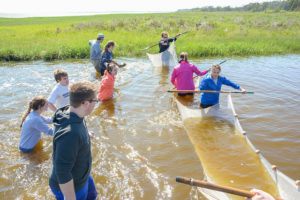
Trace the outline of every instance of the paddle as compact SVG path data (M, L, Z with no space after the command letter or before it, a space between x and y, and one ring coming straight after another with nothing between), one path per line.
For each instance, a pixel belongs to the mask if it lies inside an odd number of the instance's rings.
M241 91L221 91L205 90L181 90L171 89L166 92L178 92L193 93L235 93L250 94L254 94L254 92L245 92L245 93Z
M160 43L156 43L156 44L150 46L143 49L142 50L142 51L147 50L159 44ZM185 31L187 32L179 33L177 37L184 34L188 33L190 31ZM175 35L174 38L176 37Z
M226 62L228 60L225 60L221 62L218 64L220 65ZM199 76L197 75L192 78L194 79Z
M191 178L183 177L176 177L176 182L178 182L190 185L204 188L223 192L240 196L244 197L251 198L256 195L255 194L255 193L244 190L239 189L231 187L219 185L211 183L204 181L196 180ZM275 199L278 200L283 200L281 199Z

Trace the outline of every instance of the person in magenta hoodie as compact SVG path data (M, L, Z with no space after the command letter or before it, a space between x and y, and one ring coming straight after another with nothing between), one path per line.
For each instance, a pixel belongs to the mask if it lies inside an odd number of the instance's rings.
M195 73L199 76L203 76L204 75L210 71L210 69L206 70L202 72L198 69L195 65L188 62L188 55L185 51L180 54L180 58L179 65L175 67L172 73L171 79L171 83L178 89L176 90L194 90L195 88L193 77L193 73ZM194 94L192 93L178 93L179 96L192 95Z

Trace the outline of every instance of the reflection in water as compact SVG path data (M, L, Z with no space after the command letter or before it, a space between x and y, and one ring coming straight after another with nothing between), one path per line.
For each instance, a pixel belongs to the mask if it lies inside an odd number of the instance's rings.
M196 189L175 182L175 176L193 177L203 179L202 166L184 128L177 109L173 94L165 92L171 88L170 77L173 68L154 68L144 60L126 59L127 66L121 69L116 77L114 98L100 103L86 120L89 130L95 131L95 137L92 141L92 148L93 160L92 171L101 199L205 199ZM254 57L227 61L222 68L222 74L250 91L254 91L256 95L232 95L243 127L249 134L250 138L272 164L276 164L283 172L295 179L300 179L299 169L300 165L299 155L300 151L300 98L299 67L300 57L295 55L277 57ZM0 90L1 94L0 103L0 199L54 199L48 184L49 173L51 169L52 137L43 136L42 149L29 155L20 153L18 149L19 139L19 128L20 118L28 102L33 96L40 95L48 96L56 83L52 76L54 69L61 68L68 71L70 82L88 80L100 85L100 79L95 78L94 68L88 60L63 61L48 62L38 61L13 64L9 63L1 63L0 72ZM219 59L201 60L201 63L218 63ZM194 95L195 107L199 108L199 94ZM47 117L51 117L52 113L48 110ZM220 94L220 101L225 97Z
M195 148L197 154L208 176L217 183L226 186L235 187L246 190L250 190L253 188L258 188L268 192L274 196L278 196L278 192L275 184L260 161L258 156L250 147L243 136L235 129L234 125L230 122L219 117L204 117L200 118L189 118L184 121L184 124L191 141ZM233 196L230 198L243 200L243 197Z
M94 109L93 114L91 115L96 115L100 117L106 118L110 118L110 117L114 116L115 112L115 105L114 103L115 99L111 98L111 99L104 101L102 101L98 107Z
M41 139L36 145L32 151L30 152L24 152L20 151L20 156L24 159L30 161L30 163L37 165L47 160L49 160L50 157L49 152L46 152L43 147L43 140Z

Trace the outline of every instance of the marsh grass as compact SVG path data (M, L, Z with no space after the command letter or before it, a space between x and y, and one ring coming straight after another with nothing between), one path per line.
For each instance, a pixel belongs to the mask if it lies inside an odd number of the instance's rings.
M86 16L62 17L14 18L0 18L0 60L13 60L17 61L42 59L46 60L76 58L88 58L90 49L88 41L95 38L99 32L105 33L105 39L104 43L110 40L116 41L117 46L114 52L115 56L124 56L129 57L146 55L142 49L155 43L160 39L160 33L164 30L168 31L170 36L189 30L189 33L180 37L176 43L177 52L186 51L192 57L223 56L235 56L266 55L277 54L300 53L300 12L267 13L230 12L175 12L177 13L153 14L121 14ZM154 47L147 52L154 53L158 52L158 47Z

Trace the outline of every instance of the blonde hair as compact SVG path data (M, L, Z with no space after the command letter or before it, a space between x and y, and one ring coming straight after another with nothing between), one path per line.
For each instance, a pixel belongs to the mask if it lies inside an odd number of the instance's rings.
M54 72L54 77L57 83L58 82L63 78L61 77L64 77L68 76L68 74L65 70L61 69L56 69Z
M211 68L211 70L215 69L219 69L217 70L221 71L221 66L218 64L214 64Z
M22 117L22 122L21 120L20 128L22 128L23 123L31 111L32 110L36 111L37 110L41 107L45 105L47 101L46 97L44 96L37 96L33 98L28 104L28 105L27 109Z
M163 35L167 34L168 36L168 32L165 31L161 33L161 37L163 37Z
M107 51L109 47L114 46L115 46L115 42L111 40L112 41L108 41L108 42L105 46L104 50L102 52L102 57L106 51Z
M188 61L188 53L186 52L182 52L180 55L180 60L183 61L189 62Z

